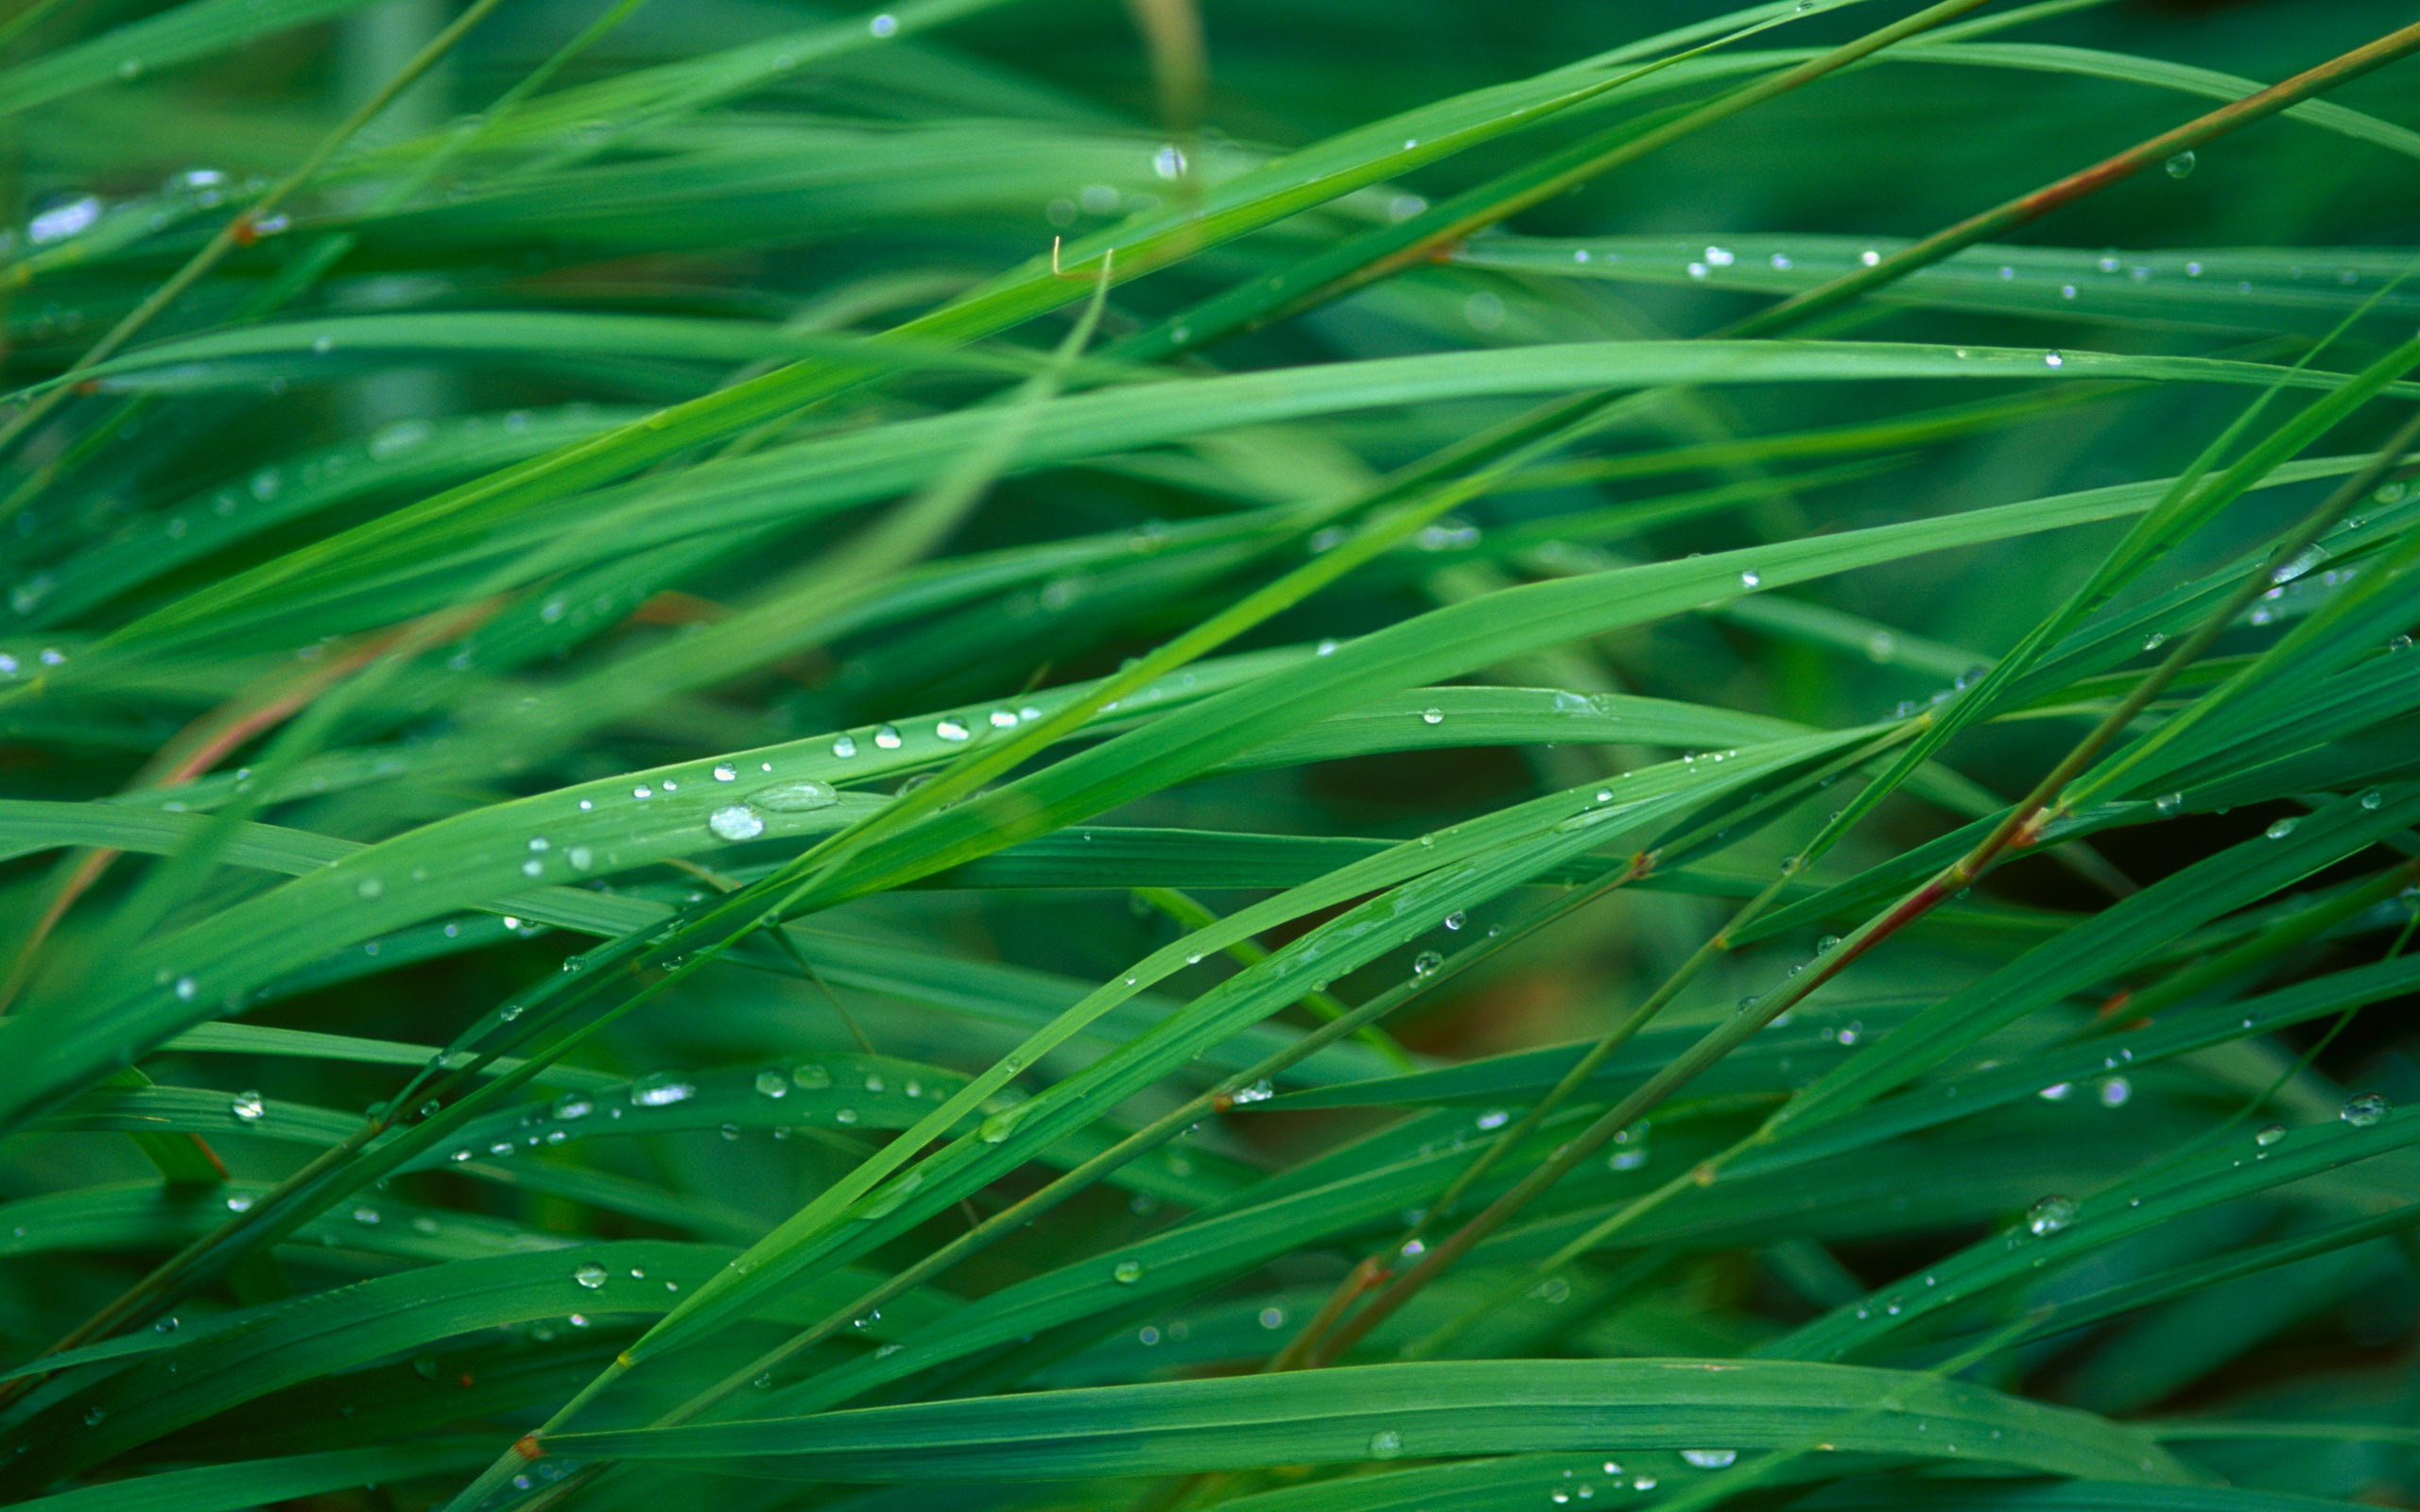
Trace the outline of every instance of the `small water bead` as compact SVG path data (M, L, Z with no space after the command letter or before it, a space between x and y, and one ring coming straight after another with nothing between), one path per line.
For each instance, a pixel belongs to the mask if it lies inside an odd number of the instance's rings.
M1510 1120L1510 1113L1501 1109L1488 1109L1478 1115L1475 1121L1476 1127L1482 1131L1492 1131L1503 1127Z
M2255 1142L2257 1146L2264 1148L2273 1146L2285 1139L2288 1132L2284 1125L2273 1124L2262 1128L2256 1133Z
M829 784L810 778L771 785L750 794L747 801L756 807L781 813L809 812L828 807L838 801L838 792Z
M770 1099L779 1099L786 1096L789 1090L788 1080L779 1069L768 1069L759 1072L753 1079L754 1090L761 1095Z
M828 1068L819 1062L802 1062L791 1068L791 1081L801 1090L817 1091L829 1089L834 1083Z
M1761 583L1761 576L1753 570L1744 570L1739 575L1739 580L1743 588L1751 590L1758 588Z
M745 804L734 804L717 809L709 816L708 828L718 838L728 842L742 842L761 836L766 828L764 819L755 810Z
M1411 964L1412 974L1417 978L1426 978L1436 973L1444 964L1443 954L1434 951L1423 951L1415 957Z
M2290 835L2298 826L2299 820L2290 816L2276 820L2268 826L2264 833L2270 840L2281 840Z
M2355 1095L2342 1106L2339 1115L2344 1123L2355 1127L2370 1127L2384 1122L2393 1112L2393 1105L2383 1093L2372 1091Z
M604 1266L594 1262L587 1262L579 1265L573 1273L573 1280L581 1287L592 1291L603 1289L608 1280L608 1272Z
M2045 366L2055 369L2063 367L2065 360L2062 353L2053 351L2046 352L2043 359Z
M181 1001L191 1002L198 994L198 985L196 979L190 975L177 977L172 989L175 996Z
M737 775L735 768L727 763L720 763L714 767L711 774L715 782L727 782L735 781Z
M383 881L375 877L364 877L357 883L354 889L357 896L365 900L373 900L382 895L384 890Z
M1434 726L1442 724L1445 716L1441 709L1431 707L1423 711L1420 716L1425 724Z
M2124 1077L2110 1077L2101 1082L2099 1091L2100 1100L2104 1107L2115 1108L2123 1106L2131 1097L2132 1089L2130 1081Z
M872 18L869 23L869 30L871 35L878 39L886 39L895 35L898 28L898 22L895 16L883 12Z
M853 759L857 753L856 743L852 735L844 733L835 737L830 748L833 756L839 759Z
M2376 811L2382 806L2383 799L2382 795L2377 789L2371 789L2362 793L2358 800L2360 808L2366 811Z
M873 736L874 744L879 748L889 750L899 749L904 743L901 733L895 726L886 724L876 728Z
M1654 1489L1658 1484L1657 1478L1651 1474L1642 1473L1634 1477L1631 1484L1633 1488L1642 1491Z
M1449 931L1461 931L1465 925L1467 920L1465 911L1457 910L1445 916L1442 922L1443 927Z
M2042 1099L2053 1102L2061 1102L2066 1100L2073 1092L2072 1083L2061 1082L2043 1087L2037 1094Z
M565 850L565 860L574 870L584 871L591 869L595 859L593 850L587 846L574 845Z
M943 741L961 742L969 739L971 731L967 725L956 717L945 717L936 722L935 734Z
M1405 1452L1400 1433L1392 1430L1380 1430L1371 1435L1368 1444L1369 1456L1377 1459L1389 1459L1398 1457Z
M2169 637L2164 632L2155 630L2148 634L2143 643L2143 650L2147 652L2155 651L2165 644Z
M1693 1467L1709 1469L1725 1469L1736 1463L1737 1456L1737 1450L1685 1450L1681 1452L1682 1458Z
M248 1124L259 1121L265 1115L265 1104L260 1091L248 1090L235 1094L230 1104L230 1111L234 1118Z
M2048 1236L2068 1227L2077 1219L2079 1209L2073 1199L2059 1194L2042 1198L2026 1212L2024 1223L2029 1232L2036 1236Z
M2184 801L2182 792L2171 792L2159 796L2154 801L2155 811L2164 816L2172 815L2181 811Z
M2167 159L2164 167L2168 176L2173 180L2183 180L2192 173L2198 161L2194 150L2187 149L2177 153Z
M1144 1266L1139 1260L1128 1259L1117 1262L1113 1268L1112 1275L1114 1280L1122 1285L1131 1285L1139 1281L1144 1274Z
M859 1114L853 1108L845 1107L836 1109L834 1116L836 1122L844 1125L853 1125L858 1122Z

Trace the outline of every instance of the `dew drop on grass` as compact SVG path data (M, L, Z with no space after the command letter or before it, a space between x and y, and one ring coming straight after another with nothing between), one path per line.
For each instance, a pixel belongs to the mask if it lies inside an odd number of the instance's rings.
M2099 1091L2100 1100L2104 1107L2113 1108L2120 1107L2129 1101L2132 1092L2131 1084L2126 1077L2110 1077L2101 1082Z
M1412 972L1415 977L1425 978L1435 974L1443 966L1443 957L1439 952L1424 951L1415 957L1412 963Z
M2366 811L2375 811L2382 807L2382 795L2377 788L2362 792L2359 799L2360 806Z
M2065 358L2063 354L2055 351L2045 352L2043 359L2045 366L2055 369L2064 367Z
M874 730L873 740L877 747L888 750L898 749L904 743L901 733L895 726L885 724Z
M1401 1456L1404 1451L1403 1441L1400 1434L1393 1430L1381 1430L1373 1434L1369 1439L1368 1452L1372 1458L1388 1459Z
M2193 172L2198 161L2194 151L2188 149L2175 154L2165 161L2165 170L2169 177L2174 180L2183 180Z
M2065 1082L2059 1082L2045 1087L2036 1094L2045 1100L2055 1102L2065 1101L2071 1095L2073 1089L2071 1084Z
M2267 838L2273 840L2281 840L2291 834L2298 826L2298 820L2293 817L2285 817L2277 820L2269 825L2264 833Z
M970 734L969 727L962 721L955 717L943 717L936 723L935 734L943 741L959 742L967 740Z
M632 1105L649 1108L670 1106L686 1100L695 1095L696 1088L691 1083L665 1074L656 1074L642 1078L631 1085L629 1095Z
M830 806L838 801L838 794L832 786L820 781L805 779L769 786L749 795L749 802L756 807L781 813L809 812Z
M808 1061L799 1063L792 1068L791 1078L794 1085L802 1090L816 1091L829 1089L834 1083L828 1069L821 1063Z
M260 1091L248 1090L235 1094L230 1104L230 1111L234 1118L247 1124L256 1122L264 1116L266 1107Z
M776 1069L767 1069L758 1073L753 1080L754 1089L759 1094L768 1098L777 1099L786 1096L789 1090L787 1079L782 1072Z
M1737 1450L1682 1450L1682 1459L1699 1469L1715 1469L1726 1468L1734 1464L1737 1457Z
M604 1266L594 1262L586 1262L578 1266L573 1273L573 1280L581 1287L591 1290L598 1290L604 1287L608 1279L608 1272Z
M857 747L853 735L842 733L835 738L831 746L831 752L834 757L839 759L853 759L857 753Z
M2255 1142L2257 1146L2264 1148L2272 1146L2285 1139L2288 1131L2283 1125L2273 1124L2262 1128L2256 1133Z
M735 781L737 775L735 768L726 762L716 765L712 770L713 779L719 782L727 782Z
M2156 811L2162 815L2172 815L2182 810L2184 800L2181 792L2171 792L2162 795L2156 799L2154 804Z
M2342 1106L2339 1116L2344 1123L2355 1127L2371 1127L2383 1122L2392 1114L2393 1107L2389 1099L2382 1093L2373 1091L2355 1095Z
M1466 924L1466 913L1459 909L1447 915L1442 921L1443 927L1449 931L1461 931Z
M1144 1274L1144 1267L1141 1262L1133 1259L1117 1261L1113 1269L1113 1280L1123 1286L1137 1283Z
M1441 725L1445 717L1442 710L1434 707L1430 707L1423 711L1421 717L1424 723L1432 726Z
M716 809L708 817L708 829L718 838L728 842L743 842L762 835L766 828L764 818L752 808L745 804L735 804Z
M1759 574L1752 570L1740 572L1739 580L1743 588L1753 590L1758 588L1761 583L1761 577Z
M2078 1214L2078 1205L2070 1198L2059 1194L2043 1198L2027 1211L2024 1227L2034 1236L2048 1236L2071 1226Z

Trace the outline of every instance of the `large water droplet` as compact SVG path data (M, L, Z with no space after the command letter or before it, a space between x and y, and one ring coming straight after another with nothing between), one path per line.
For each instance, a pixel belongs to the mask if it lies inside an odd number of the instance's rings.
M2298 826L2299 820L2293 817L2285 817L2273 822L2264 832L2267 838L2273 840L2281 840L2290 835Z
M1412 963L1412 971L1415 977L1425 978L1435 974L1443 966L1443 957L1440 953L1433 951L1425 951L1416 955Z
M754 1089L759 1094L769 1098L777 1099L786 1096L789 1090L787 1078L779 1069L768 1069L759 1072L753 1079Z
M1139 1260L1128 1259L1117 1262L1113 1268L1113 1280L1123 1286L1137 1283L1144 1274L1144 1265Z
M748 801L757 807L782 813L807 812L830 806L837 801L837 791L830 785L819 781L808 779L774 784L751 794Z
M2169 177L2175 180L2181 180L2190 175L2197 164L2197 157L2193 150L2187 149L2177 153L2167 159L2164 167Z
M2339 1115L2344 1123L2356 1127L2370 1127L2385 1121L2393 1112L2393 1105L2383 1093L2372 1091L2354 1095L2342 1107Z
M1689 1464L1700 1469L1716 1469L1729 1467L1737 1461L1737 1452L1734 1450L1685 1450L1681 1452L1683 1459Z
M245 1123L256 1122L264 1116L265 1107L262 1095L258 1091L244 1091L234 1095L230 1104L230 1110L233 1117Z
M2072 1224L2078 1215L2078 1205L2069 1197L2054 1195L2043 1198L2029 1209L2025 1218L2025 1227L2032 1235L2045 1236L2060 1231Z
M735 804L717 809L709 816L708 829L718 838L728 842L743 842L762 835L766 828L764 818L752 808L745 804Z
M885 724L874 730L873 740L877 747L884 749L899 749L904 743L901 733L895 726Z
M578 1284L588 1290L599 1290L607 1283L608 1272L604 1266L591 1261L579 1265L573 1273L573 1278Z
M666 1074L655 1074L634 1082L630 1091L630 1100L634 1105L642 1107L665 1107L683 1102L695 1095L696 1089L693 1084Z

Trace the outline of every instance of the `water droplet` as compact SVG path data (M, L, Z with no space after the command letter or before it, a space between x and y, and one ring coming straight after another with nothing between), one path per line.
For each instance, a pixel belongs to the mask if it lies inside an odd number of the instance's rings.
M2042 1099L2053 1102L2065 1101L2071 1095L2073 1089L2070 1083L2061 1082L2043 1087L2037 1094Z
M173 986L174 995L181 1001L190 1002L194 1000L198 993L198 985L196 979L190 975L184 975L177 978Z
M2255 1142L2257 1146L2265 1148L2274 1145L2285 1139L2288 1131L2283 1125L2273 1124L2262 1128L2256 1133Z
M1758 588L1761 583L1761 578L1759 574L1752 570L1744 570L1739 575L1739 580L1743 588L1753 590Z
M816 1062L801 1062L792 1068L791 1078L794 1085L802 1090L816 1091L829 1089L834 1083L827 1067Z
M653 1108L668 1106L684 1101L695 1095L696 1089L693 1084L666 1074L654 1074L632 1083L628 1095L634 1106Z
M712 770L712 778L718 782L728 782L735 780L737 774L735 768L727 762L717 765Z
M765 821L755 810L745 804L735 804L717 809L709 816L708 828L718 838L728 842L747 841L762 835L765 830Z
M840 759L854 758L857 753L856 744L853 736L845 732L835 738L831 746L831 752L834 757Z
M898 27L898 22L896 17L888 13L874 15L869 22L869 32L877 39L886 39L895 35Z
M245 1091L235 1094L230 1104L230 1110L233 1117L245 1123L256 1122L264 1116L265 1107L262 1095L258 1091Z
M591 868L594 863L594 853L589 847L575 844L565 850L565 860L574 870L585 871Z
M2162 815L2172 815L2181 811L2184 801L2182 792L2171 792L2159 796L2154 801L2155 810Z
M1425 978L1437 972L1443 965L1443 957L1439 952L1424 951L1414 957L1411 968L1414 977Z
M1425 724L1434 726L1442 724L1445 716L1441 709L1431 707L1423 711L1420 716Z
M2265 832L2266 837L2272 840L2281 840L2291 834L2298 826L2299 820L2290 816L2278 819L2268 826Z
M1482 1131L1491 1131L1503 1127L1510 1121L1510 1114L1502 1109L1488 1109L1478 1115L1475 1121L1477 1128Z
M967 740L971 733L968 726L957 717L943 717L938 721L935 727L935 734L943 741L959 742Z
M838 794L832 786L820 781L807 779L775 784L750 794L748 801L757 807L781 813L808 812L830 806L838 800Z
M754 1089L759 1094L771 1099L778 1099L786 1096L789 1090L787 1079L779 1069L768 1069L759 1072L753 1079Z
M375 877L364 877L355 885L356 895L365 900L375 899L383 894L384 886L383 882Z
M2099 1089L2100 1101L2105 1107L2114 1108L2124 1105L2131 1097L2131 1084L2126 1077L2110 1077L2101 1082Z
M2029 1209L2025 1216L2025 1226L2029 1232L2037 1236L2047 1236L2057 1232L2071 1225L2078 1215L2078 1205L2066 1196L2054 1195L2043 1198Z
M899 749L904 743L901 733L895 726L886 724L876 728L873 736L877 747L884 749Z
M2360 796L2359 804L2365 811L2376 811L2382 806L2382 794L2376 788L2364 792Z
M2063 354L2055 351L2045 352L2043 359L2045 366L2055 369L2063 367L2065 360Z
M1466 912L1460 910L1456 910L1446 916L1442 921L1443 927L1449 931L1461 931L1466 924Z
M1142 1263L1136 1260L1128 1259L1117 1262L1113 1268L1113 1280L1120 1285L1130 1285L1138 1282L1145 1272Z
M1685 1450L1681 1452L1683 1459L1696 1468L1713 1469L1727 1468L1737 1462L1737 1451L1727 1450Z
M2155 651L2165 644L2169 638L2165 632L2153 631L2148 634L2143 643L2143 650L2147 652Z
M1368 1448L1370 1457L1379 1459L1389 1459L1400 1456L1403 1452L1403 1441L1399 1433L1392 1430L1380 1430L1370 1436Z
M2356 1127L2369 1127L2383 1122L2392 1114L2393 1107L2389 1099L2382 1093L2373 1091L2358 1094L2348 1100L2341 1109L2340 1116L2344 1123Z
M2190 175L2197 164L2197 157L2193 150L2187 149L2177 153L2167 159L2164 165L2166 173L2173 180L2181 180Z
M608 1272L604 1266L594 1262L586 1262L579 1265L573 1273L573 1278L579 1286L591 1290L599 1290L607 1283Z

